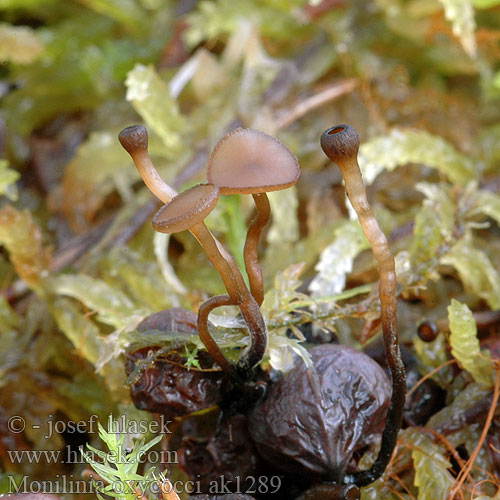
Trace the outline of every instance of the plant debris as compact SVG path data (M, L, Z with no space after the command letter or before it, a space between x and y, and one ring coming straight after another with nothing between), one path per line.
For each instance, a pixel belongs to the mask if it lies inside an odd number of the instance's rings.
M93 497L147 500L200 498L249 499L495 499L500 491L499 353L500 315L500 0L196 0L0 0L0 494L27 493L65 500ZM210 209L203 213L206 230L232 256L230 278L220 276L192 235L185 231L169 235L154 232L150 222L159 207L117 139L119 132L134 123L149 132L149 155L163 181L181 194L206 181L211 154L220 140L237 129L277 138L290 158L298 160L301 174L262 184L292 186L272 193L228 194L212 178ZM370 484L333 484L375 463L390 392L382 350L378 268L345 191L342 176L321 151L319 137L335 123L349 123L360 133L359 164L371 206L395 259L399 338L406 371L406 404L394 451L381 477ZM339 406L323 402L330 387L342 402L349 391L348 425L331 427L349 435L335 442L310 436L332 415L341 420ZM303 439L294 416L306 412ZM248 336L249 318L260 316L256 329ZM355 395L368 395L370 413ZM218 350L206 351L209 337ZM336 369L334 351L344 360ZM196 321L201 308L204 328Z

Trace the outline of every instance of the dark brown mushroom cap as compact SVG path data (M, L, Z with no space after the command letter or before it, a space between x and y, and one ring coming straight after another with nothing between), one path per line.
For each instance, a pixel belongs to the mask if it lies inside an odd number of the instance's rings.
M182 192L161 208L155 215L152 222L154 229L159 232L166 233L171 233L180 232L189 229L198 223L202 222L205 217L212 211L216 204L219 196L219 191L218 187L211 184L200 184Z
M360 144L359 137L355 129L349 125L343 124L328 128L322 135L320 141L321 146L326 155L337 164L341 164L345 161L351 160L356 158Z
M147 131L145 127L141 125L135 125L124 128L120 133L118 137L121 144L124 149L132 156L137 152L142 151L146 151L148 147L148 135Z
M254 194L284 189L293 185L297 182L300 172L298 161L291 151L275 138L256 130L239 128L230 132L217 143L209 159L207 176L210 183L218 186L222 194Z

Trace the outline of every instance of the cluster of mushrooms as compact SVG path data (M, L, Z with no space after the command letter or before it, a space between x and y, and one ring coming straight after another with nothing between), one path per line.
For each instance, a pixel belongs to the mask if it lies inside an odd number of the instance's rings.
M358 498L360 487L369 484L381 476L391 457L401 425L406 389L405 372L400 353L397 330L394 259L367 199L357 159L359 140L357 132L348 124L329 128L321 137L321 146L326 155L340 168L345 181L346 191L379 266L379 292L385 353L393 387L381 367L361 351L338 345L322 345L311 349L312 369L301 363L277 381L268 383L267 392L254 401L247 410L249 432L259 452L266 461L279 469L308 474L312 485L300 498ZM195 328L211 357L233 388L240 389L251 384L266 353L268 333L260 309L264 295L262 273L258 260L257 249L260 235L270 216L270 207L266 192L288 188L296 183L300 174L297 158L275 138L256 130L239 128L230 132L219 141L208 161L207 184L200 184L179 194L161 179L148 154L146 129L141 125L125 128L119 135L120 143L131 156L141 176L151 192L165 204L153 218L153 228L159 232L172 233L189 230L201 245L223 281L228 294L211 297L199 307ZM244 251L244 260L249 283L247 287L235 260L204 224L204 219L214 208L220 195L252 194L257 212L249 225ZM248 328L250 343L241 353L236 364L227 360L210 334L209 315L214 308L228 305L237 305ZM379 454L368 470L347 471L353 452L367 445L366 438L383 429ZM218 389L211 392L210 405L228 406L214 396ZM151 379L141 384L147 391L151 391ZM157 390L166 392L159 382Z

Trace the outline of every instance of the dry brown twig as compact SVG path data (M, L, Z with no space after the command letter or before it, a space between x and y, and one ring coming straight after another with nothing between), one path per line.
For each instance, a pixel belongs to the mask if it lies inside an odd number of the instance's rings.
M275 125L277 131L287 127L310 112L336 99L353 91L358 86L358 80L354 79L346 79L335 83L335 84L299 102L278 119L276 120Z
M466 464L465 468L462 468L453 486L450 490L448 497L449 500L454 500L457 493L459 493L461 488L473 467L476 459L482 446L491 425L500 394L500 362L494 362L495 376L495 382L493 390L493 396L486 420L477 443Z

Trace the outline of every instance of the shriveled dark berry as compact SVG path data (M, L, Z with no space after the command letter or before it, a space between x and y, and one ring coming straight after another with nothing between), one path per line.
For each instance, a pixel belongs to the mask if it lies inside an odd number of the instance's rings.
M140 348L126 356L125 369L128 376L135 371L137 374L130 386L131 397L136 407L140 409L163 414L170 418L187 415L215 405L222 399L222 383L224 375L221 371L213 370L214 362L210 355L206 351L201 351L196 355L201 369L185 366L186 359L183 355L183 350L173 350L164 354L159 352L162 347L153 345L148 347ZM148 316L139 324L138 331L146 332L151 331L158 331L168 333L196 333L196 315L189 311L178 308L173 308Z
M266 401L254 409L249 416L249 428L258 450L264 458L280 469L289 473L304 474L340 483L354 452L374 442L383 429L391 392L390 382L382 369L377 363L360 351L346 346L332 344L317 346L309 351L313 362L313 368L309 369L301 362L280 380L270 386Z
M137 331L144 332L154 330L169 333L183 332L186 333L197 333L197 317L195 313L183 308L170 308L150 315L143 319L137 327Z
M252 484L244 484L247 476L258 477L263 471L263 462L256 451L248 431L247 418L241 414L236 414L225 421L218 435L214 425L211 435L204 439L200 435L191 437L184 435L183 444L178 450L178 457L180 465L192 481L196 481L200 491L206 493L217 490L217 486L222 480L229 491L243 491Z
M184 364L187 359L175 352L171 352L155 360L152 365L147 367L142 371L139 379L130 386L131 398L138 409L164 414L170 418L187 415L210 407L218 403L222 398L222 383L224 375L221 371L205 371L192 368L188 369ZM128 375L137 362L149 358L159 347L154 348L142 348L127 356L126 369ZM213 361L209 354L201 351L198 355L198 360L202 369L210 369L213 365Z

